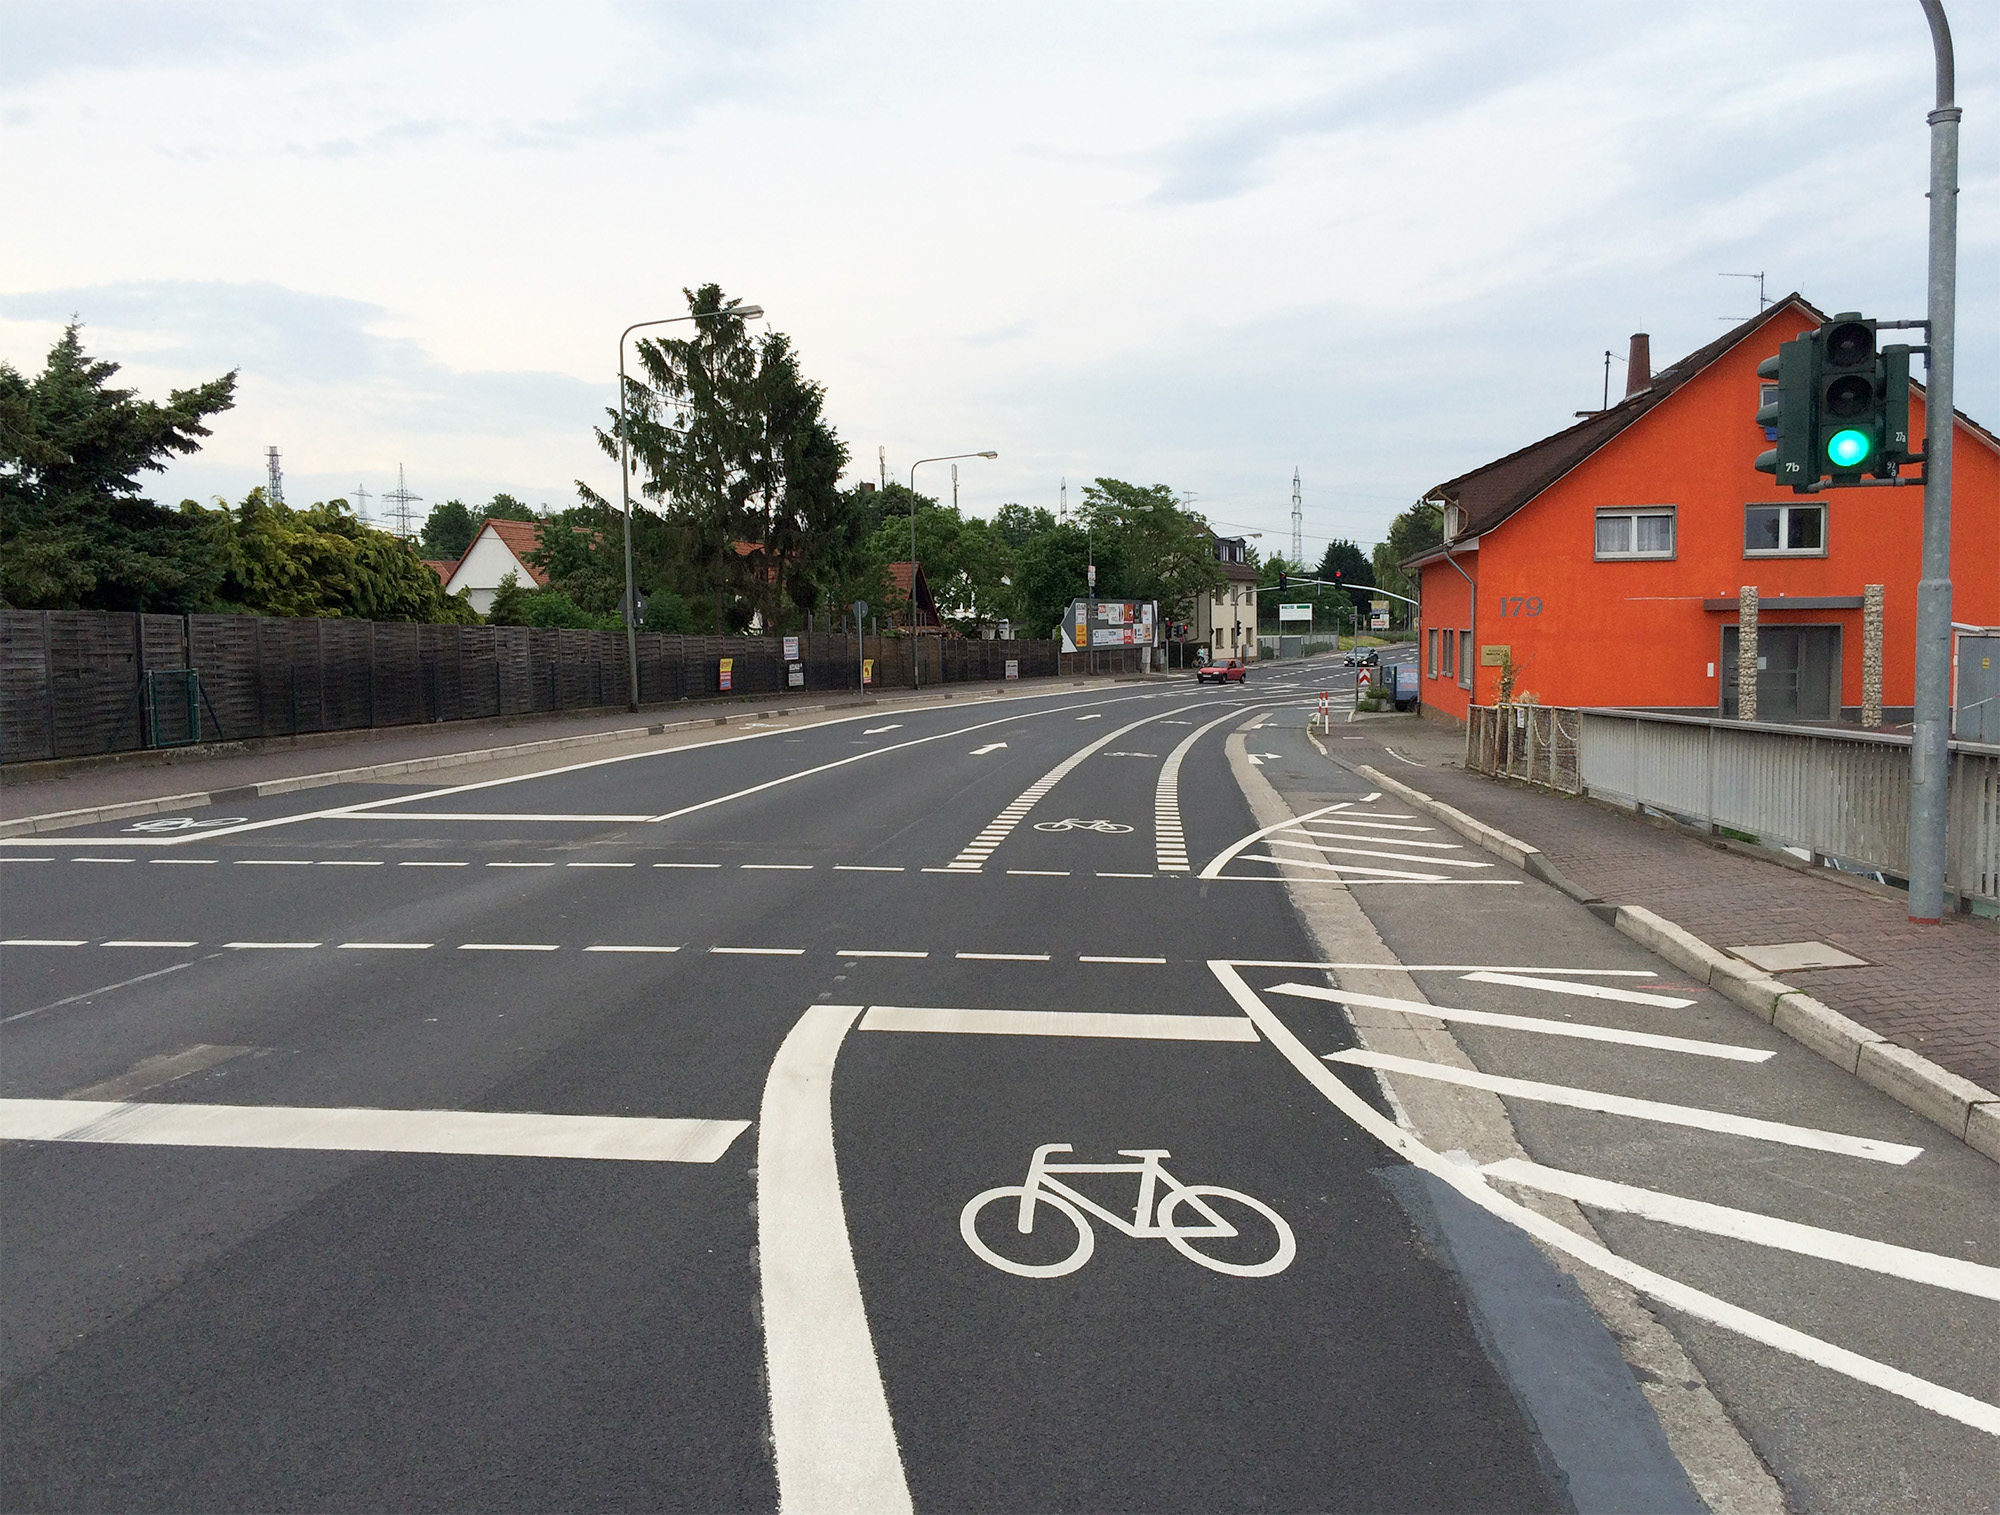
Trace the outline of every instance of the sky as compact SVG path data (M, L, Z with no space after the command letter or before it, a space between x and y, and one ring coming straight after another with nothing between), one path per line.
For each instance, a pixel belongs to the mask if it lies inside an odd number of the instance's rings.
M1398 4L823 3L289 4L0 0L0 359L33 374L67 319L147 397L239 370L238 400L200 453L149 479L155 499L239 497L264 479L266 447L280 447L289 502L368 494L372 517L401 470L424 504L507 493L552 508L575 503L575 480L615 496L618 472L591 437L616 394L618 332L630 323L686 312L683 289L714 281L792 337L861 478L940 454L998 450L958 465L961 506L984 516L1008 501L1052 507L1097 475L1172 486L1225 531L1261 531L1264 552L1288 550L1295 469L1310 560L1335 536L1370 544L1427 488L1563 427L1601 401L1606 348L1616 397L1630 333L1648 331L1658 368L1755 311L1757 286L1887 318L1923 315L1932 51L1917 0L1399 0ZM1950 0L1963 117L1958 406L1991 427L2000 412L2000 6ZM949 498L949 464L919 469L918 488Z

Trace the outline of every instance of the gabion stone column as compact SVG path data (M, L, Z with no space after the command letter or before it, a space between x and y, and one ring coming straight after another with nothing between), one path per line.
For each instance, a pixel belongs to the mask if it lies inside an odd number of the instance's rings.
M1741 586L1739 593L1739 638L1737 676L1739 704L1738 719L1754 722L1758 717L1757 694L1758 672L1758 590L1756 586Z
M1863 608L1863 639L1862 704L1861 721L1864 728L1877 728L1883 724L1882 705L1883 614L1884 592L1882 584L1864 585Z

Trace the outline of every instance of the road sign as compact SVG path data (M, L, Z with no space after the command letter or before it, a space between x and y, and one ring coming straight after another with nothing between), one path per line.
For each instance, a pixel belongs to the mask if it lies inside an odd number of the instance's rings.
M1005 680L1018 680L1020 676L1018 659L1008 659L1005 663Z
M1279 621L1284 622L1302 621L1310 625L1312 618L1312 607L1309 603L1279 605Z
M1368 688L1372 685L1372 677L1369 669L1362 667L1357 672L1357 691Z

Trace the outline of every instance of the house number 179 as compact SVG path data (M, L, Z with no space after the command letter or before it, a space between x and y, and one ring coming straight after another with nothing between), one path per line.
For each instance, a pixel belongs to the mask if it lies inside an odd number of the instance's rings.
M1537 617L1543 612L1543 602L1540 596L1502 596L1501 601L1501 616L1506 617Z

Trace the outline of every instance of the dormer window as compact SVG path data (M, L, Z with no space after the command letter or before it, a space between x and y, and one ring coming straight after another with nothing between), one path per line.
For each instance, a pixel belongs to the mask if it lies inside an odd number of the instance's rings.
M1444 506L1443 517L1443 532L1445 540L1454 540L1463 533L1466 523L1465 513L1459 505L1448 503Z

